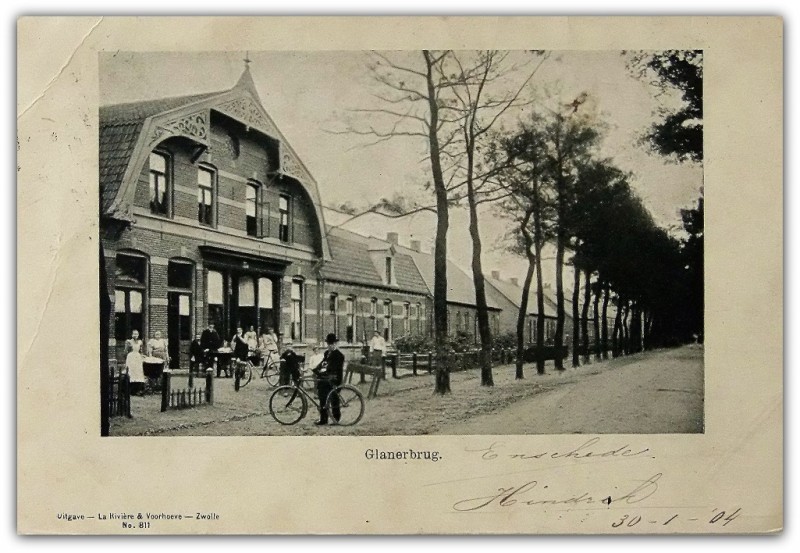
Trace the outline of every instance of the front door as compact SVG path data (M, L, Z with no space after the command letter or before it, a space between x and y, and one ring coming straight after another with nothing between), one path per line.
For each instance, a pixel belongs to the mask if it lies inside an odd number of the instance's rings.
M187 293L175 292L168 292L168 339L170 362L170 368L188 367L188 354L191 341L191 295Z

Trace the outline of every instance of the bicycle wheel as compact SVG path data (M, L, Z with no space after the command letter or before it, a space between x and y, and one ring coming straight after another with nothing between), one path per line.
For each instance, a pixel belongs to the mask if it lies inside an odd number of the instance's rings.
M346 426L354 425L360 421L363 416L365 408L365 404L363 396L357 388L349 385L340 385L332 390L328 396L326 403L331 419L337 421L339 425ZM339 417L334 416L338 406Z
M274 387L279 385L280 379L280 372L278 366L273 363L265 367L263 373L269 387Z
M252 370L252 366L248 362L248 364L240 369L240 388L245 387L252 379L253 374Z
M292 425L296 423L306 416L308 408L307 398L292 386L281 386L274 391L271 396L269 402L269 411L273 418L279 423L283 425Z

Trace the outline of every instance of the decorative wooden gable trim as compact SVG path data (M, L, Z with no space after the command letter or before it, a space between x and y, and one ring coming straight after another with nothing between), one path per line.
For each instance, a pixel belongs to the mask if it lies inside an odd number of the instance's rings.
M309 173L308 173L294 153L287 146L285 142L281 142L281 164L280 171L285 174L305 183L310 184L315 182Z
M276 138L280 138L280 133L275 125L266 115L263 111L260 105L248 96L244 96L213 106L215 110L232 117L252 127L257 129L271 137Z
M207 145L210 125L210 113L207 109L179 116L164 122L154 119L148 141L148 146L151 148L166 139L172 136L187 136Z

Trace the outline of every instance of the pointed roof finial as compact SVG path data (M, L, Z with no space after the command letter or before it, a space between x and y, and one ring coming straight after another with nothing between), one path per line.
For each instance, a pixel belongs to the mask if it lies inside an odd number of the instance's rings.
M249 59L249 51L246 51L246 54L244 60L243 60L245 64L245 68L249 68L249 66L252 60Z

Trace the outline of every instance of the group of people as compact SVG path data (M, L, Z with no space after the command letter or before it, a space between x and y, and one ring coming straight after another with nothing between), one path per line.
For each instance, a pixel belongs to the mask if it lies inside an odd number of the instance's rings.
M279 354L279 339L273 328L259 337L251 325L246 333L240 326L230 342L232 357L243 362L250 357L264 356L267 362L278 359L281 367L281 384L288 384L290 379L297 385L301 379L300 368L301 357L296 353L292 344L285 344L283 353ZM329 423L328 410L324 407L331 390L343 383L345 356L338 348L338 338L332 333L326 336L326 349L321 355L316 347L308 362L317 378L317 393L320 405L319 418L314 424L324 425ZM201 366L211 368L219 352L226 344L215 329L215 324L211 321L201 334L196 335L190 347L190 371L198 371ZM144 371L143 343L137 330L132 330L131 338L126 341L126 367L131 383L131 393L142 395L146 381ZM147 344L148 356L161 359L166 368L170 363L168 342L157 330ZM331 402L331 414L334 425L340 418L339 396L333 396ZM383 341L383 349L372 349L377 354L382 356L385 346ZM217 378L222 367L217 362ZM227 377L229 371L224 367Z
M196 335L190 346L190 372L199 371L200 367L211 368L214 364L214 360L218 358L220 353L231 353L232 357L240 361L245 361L252 356L258 362L263 355L267 361L276 361L279 349L277 335L274 329L270 329L259 336L251 325L246 333L240 325L230 341L230 352L223 351L229 345L224 342L217 331L213 322L209 322L208 326L202 333ZM217 362L217 377L221 376L221 372L225 370L226 376L230 376L228 365Z
M126 340L126 358L125 365L129 378L131 386L131 393L137 395L143 395L147 379L144 373L144 369L143 342L140 337L138 330L133 330L130 339ZM163 337L161 331L156 331L153 337L148 341L147 348L147 353L148 357L159 359L163 363L166 368L170 362L168 343Z

